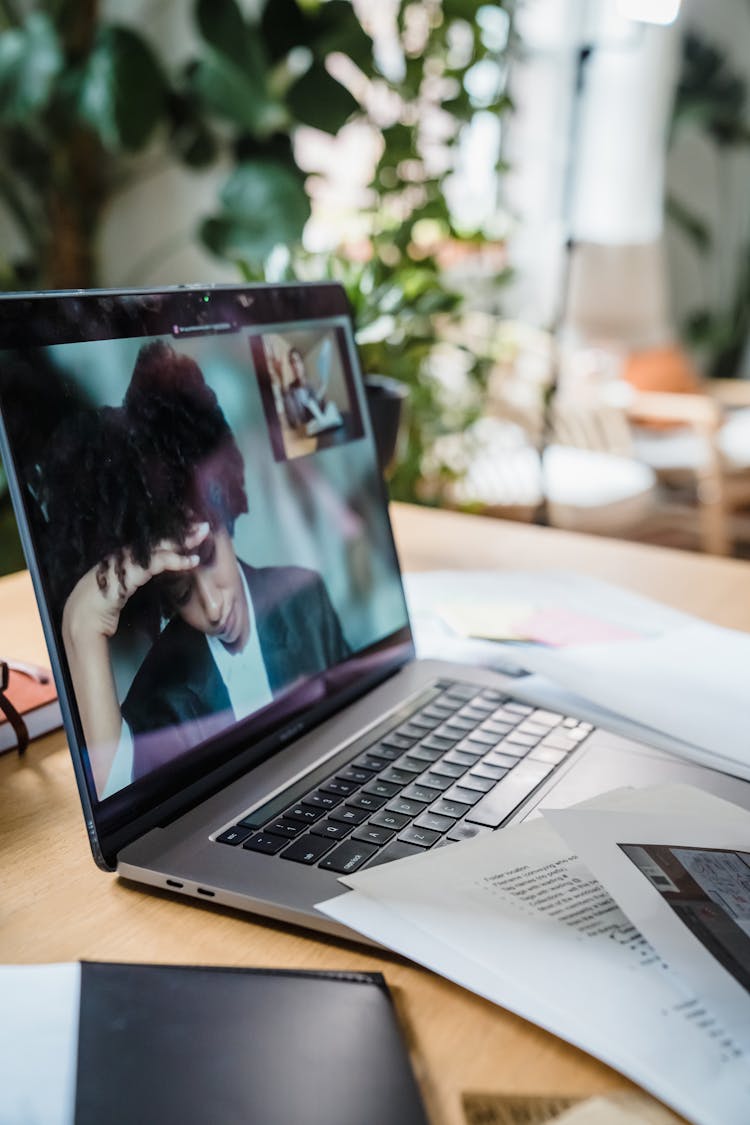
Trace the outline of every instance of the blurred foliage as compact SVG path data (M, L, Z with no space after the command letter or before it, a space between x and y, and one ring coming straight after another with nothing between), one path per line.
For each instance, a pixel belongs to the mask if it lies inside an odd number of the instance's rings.
M0 198L15 226L21 251L0 258L0 284L7 289L92 287L99 282L97 234L102 216L113 195L145 172L133 156L147 148L196 169L228 166L228 177L217 202L217 212L205 222L198 236L214 253L262 259L275 243L299 239L310 210L303 177L294 157L290 135L302 123L334 134L358 107L349 90L329 74L324 62L332 51L342 51L367 69L372 44L347 0L318 1L271 0L256 18L245 15L236 0L195 0L192 7L198 42L193 56L176 68L167 47L158 48L148 35L109 18L97 0L5 0L0 5Z
M459 163L459 148L466 130L481 112L500 116L513 109L506 88L507 67L513 44L514 0L490 6L480 0L402 0L396 11L395 29L399 58L385 73L374 60L370 82L389 91L390 119L379 123L383 143L361 218L367 222L362 242L327 255L305 254L299 247L279 260L258 265L240 261L246 279L329 278L343 283L353 310L359 352L364 372L387 374L405 383L409 391L398 458L388 484L393 499L438 501L441 475L452 476L449 466L432 464L429 487L422 469L437 436L463 431L483 413L484 391L492 362L490 354L461 330L473 297L453 276L447 262L477 259L484 249L498 245L495 232L477 227L458 227L446 199L446 186ZM497 291L508 278L509 270L501 263L483 283ZM498 152L496 171L499 179L504 167Z
M381 63L349 0L267 0L245 10L236 0L195 0L191 6L198 39L192 55L176 69L167 48L139 29L113 20L97 0L0 0L0 199L15 226L20 253L0 255L0 286L9 289L87 288L99 284L98 237L101 220L114 194L150 172L136 154L170 158L194 169L227 168L214 208L195 235L209 251L238 265L249 279L297 273L336 276L345 284L354 308L365 370L386 373L404 381L410 389L405 442L391 484L395 497L419 498L422 460L437 434L464 429L480 412L489 361L455 340L466 297L447 281L442 254L448 248L478 251L496 239L491 231L457 228L446 201L445 187L457 164L464 134L478 113L501 115L511 109L505 86L515 0L489 4L474 0L397 0L391 62ZM301 235L311 210L304 175L295 158L294 135L300 125L335 134L353 116L369 123L382 137L382 151L369 188L363 248L342 247L321 260L301 252ZM436 355L450 346L465 375L461 392L449 392L436 371ZM328 68L331 53L344 54L359 77L356 97ZM376 111L359 92L363 80L379 107ZM287 248L280 270L278 245Z
M724 160L730 151L750 147L750 103L746 81L733 68L724 51L714 43L694 32L688 32L683 39L682 66L675 97L671 132L673 141L684 129L698 129L713 144L717 160ZM687 319L684 330L687 340L704 358L707 373L712 377L727 378L740 376L742 359L750 339L750 241L739 248L738 266L733 293L724 308L703 308L693 311ZM705 259L711 254L714 244L714 235L707 221L673 194L666 199L666 214Z

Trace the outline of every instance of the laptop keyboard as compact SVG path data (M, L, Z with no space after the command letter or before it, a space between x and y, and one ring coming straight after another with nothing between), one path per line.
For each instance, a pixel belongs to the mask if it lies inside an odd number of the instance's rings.
M592 724L516 701L511 695L464 682L439 682L427 702L422 699L390 729L381 730L371 744L312 785L293 801L273 802L241 818L215 838L217 842L344 874L474 836L501 827L592 731Z

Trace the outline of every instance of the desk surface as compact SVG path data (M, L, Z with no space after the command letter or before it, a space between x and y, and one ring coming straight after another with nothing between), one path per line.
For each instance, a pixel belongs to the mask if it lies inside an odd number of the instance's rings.
M618 1074L551 1035L436 976L392 956L325 940L288 928L257 923L242 915L135 889L97 870L91 858L64 736L60 731L31 746L24 764L11 754L0 759L0 962L118 960L382 971L395 992L414 1051L427 1104L436 1125L459 1125L461 1091L586 1095L629 1086ZM538 569L551 566L573 568L620 584L723 625L750 630L750 565L738 561L708 558L510 523L395 505L393 519L403 569L467 568ZM27 574L0 579L1 650L18 658L47 659Z

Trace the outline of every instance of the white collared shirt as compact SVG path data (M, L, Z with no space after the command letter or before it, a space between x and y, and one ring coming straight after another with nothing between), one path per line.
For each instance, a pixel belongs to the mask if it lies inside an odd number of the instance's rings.
M206 640L212 657L228 693L231 707L237 720L243 719L270 703L273 698L260 644L253 604L244 574L240 566L240 575L248 612L249 634L247 643L240 652L231 653L218 638L206 635ZM101 799L108 797L131 783L134 763L134 745L132 731L123 719L119 742Z

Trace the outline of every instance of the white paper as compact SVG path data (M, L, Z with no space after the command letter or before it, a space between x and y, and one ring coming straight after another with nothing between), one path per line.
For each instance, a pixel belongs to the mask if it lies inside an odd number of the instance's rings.
M717 958L657 889L660 884L667 893L678 893L679 888L669 876L669 870L650 859L646 847L663 845L684 849L676 855L687 875L693 877L709 899L709 910L719 923L716 933L727 932L736 956L741 957L746 981L750 967L750 812L696 789L692 814L668 815L634 811L606 813L581 809L550 811L545 816L590 869L646 938L717 1014L746 1050L750 1050L750 994L744 984ZM698 897L686 901L683 895L683 908L700 919L704 909ZM638 866L621 845L637 845L633 854ZM721 849L703 853L697 849Z
M80 963L47 965L0 966L0 1125L72 1125L74 1119L80 997Z
M701 623L681 627L649 639L553 649L527 646L517 649L517 659L526 667L550 677L569 690L583 694L598 705L704 749L722 760L736 763L742 776L750 778L750 635Z
M345 879L357 892L321 905L323 912L563 1037L611 1064L700 1125L745 1125L750 1118L750 1061L720 1028L700 1000L689 993L545 821L536 820L431 853L367 870ZM670 802L666 787L654 799L661 807ZM633 797L617 795L611 807L626 806Z
M747 669L750 665L750 635L709 625L696 618L604 582L567 572L441 571L406 575L405 584L418 655L474 663L512 674L522 669L538 674L517 680L512 689L519 697L555 709L555 687L560 694L556 707L634 739L652 744L703 765L750 778L750 738L745 735L750 717ZM440 617L439 606L444 603L474 605L513 602L535 605L540 611L565 609L638 634L636 639L555 647L540 645L500 643L460 636Z

